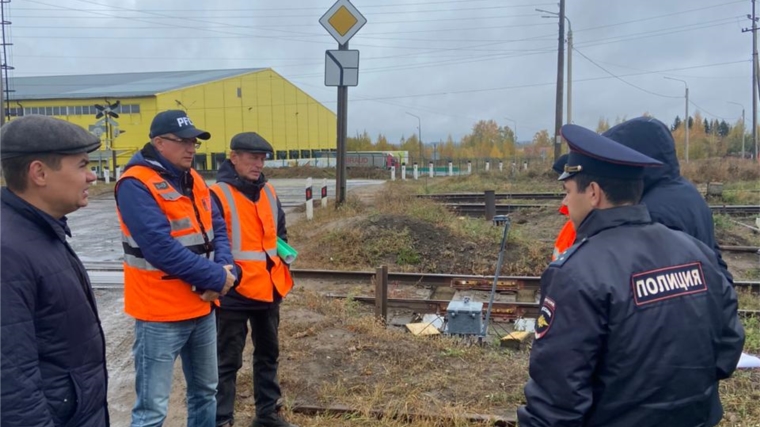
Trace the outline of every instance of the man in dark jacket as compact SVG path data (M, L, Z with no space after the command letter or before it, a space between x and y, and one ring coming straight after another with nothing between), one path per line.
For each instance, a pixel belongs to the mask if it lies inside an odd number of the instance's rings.
M65 215L88 205L87 188L97 178L88 166L88 153L100 147L100 140L78 126L50 117L33 115L16 119L3 126L0 135L3 173L7 187L2 188L0 214L2 221L0 270L2 335L2 390L0 424L4 427L100 427L110 425L106 397L107 385L105 341L88 275L79 259L65 239L71 235Z
M236 375L242 364L242 357L249 323L254 346L253 361L253 392L257 414L251 427L296 427L279 417L276 405L282 394L277 379L279 351L278 331L280 315L280 303L293 286L289 268L277 253L277 238L287 241L285 214L273 186L268 183L262 171L266 160L273 158L274 150L264 138L254 132L244 132L234 136L231 141L231 157L222 164L217 176L217 183L212 186L214 202L225 219L233 256L239 271L240 280L230 292L220 300L218 315L218 337L219 381L217 397L217 426L230 427L234 422L234 406L236 394Z
M732 285L734 280L723 259L714 235L714 224L711 209L693 184L680 175L680 166L676 154L675 145L672 135L667 126L658 120L650 117L638 117L619 124L606 131L603 135L619 143L657 160L663 163L662 167L646 169L643 176L644 190L641 202L646 205L653 221L660 223L672 229L682 231L701 241L714 250L724 274Z
M566 194L564 201L577 231L576 243L548 266L541 279L541 305L530 362L530 379L525 388L527 405L517 409L520 427L581 426L629 427L712 427L720 422L722 414L718 393L718 381L729 377L736 368L744 342L744 332L737 314L737 296L718 266L714 251L695 238L653 222L645 206L639 202L643 188L641 177L644 167L659 165L658 161L579 126L564 125L561 132L571 149L562 179Z

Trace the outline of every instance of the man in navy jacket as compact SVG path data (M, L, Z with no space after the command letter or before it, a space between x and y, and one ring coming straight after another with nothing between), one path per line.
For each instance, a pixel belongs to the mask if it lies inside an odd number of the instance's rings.
M638 117L619 124L606 131L603 135L615 141L661 162L663 166L656 168L647 168L643 174L644 190L641 202L646 205L652 220L673 229L682 231L701 241L714 250L724 276L733 284L733 279L722 256L715 238L712 213L708 205L693 184L681 176L679 164L672 135L668 128L659 120L649 117Z
M100 140L80 127L51 117L33 115L16 119L3 126L0 136L3 173L7 187L2 188L0 214L2 223L0 268L2 335L1 348L2 391L0 423L3 427L55 427L60 426L101 427L110 425L106 397L107 383L105 343L94 296L85 269L66 239L71 233L66 222L66 215L88 205L87 189L96 178L88 166L88 153L100 147Z

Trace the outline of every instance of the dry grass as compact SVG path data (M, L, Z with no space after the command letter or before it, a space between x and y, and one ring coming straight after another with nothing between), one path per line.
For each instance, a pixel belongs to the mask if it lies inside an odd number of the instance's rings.
M550 169L547 171L528 171L511 176L497 171L487 173L483 172L460 176L446 177L437 177L433 179L423 179L423 185L408 181L406 185L416 187L419 192L430 194L466 192L482 192L486 190L493 190L497 192L556 192L561 190L561 185L557 180L557 174Z
M760 179L760 165L755 161L746 159L726 158L715 159L695 160L688 163L682 162L680 166L681 174L691 181L697 184L712 182L722 182L724 183L742 181L753 182L757 183Z
M482 219L456 217L439 204L414 197L414 189L401 183L389 185L377 194L374 206L366 206L354 198L349 198L346 205L337 210L333 209L317 210L313 222L298 222L288 230L292 243L299 251L297 268L311 268L371 270L382 264L388 265L391 271L416 271L434 273L467 274L493 274L503 230ZM525 235L516 227L511 230L502 275L538 275L549 261L552 246L549 241L536 241L536 236ZM544 214L557 217L562 220L556 212L545 212Z
M511 353L495 348L474 346L453 338L416 337L399 329L388 329L377 323L366 307L352 301L327 300L307 290L300 290L290 297L285 309L292 315L284 316L281 331L283 351L289 355L281 370L281 376L289 401L327 406L342 405L369 414L370 409L380 409L392 412L409 412L430 413L455 417L465 413L479 413L512 416L514 408L523 401L522 388L527 378L528 352ZM398 425L386 420L379 422L364 416L339 420L331 419L322 424L310 417L292 417L303 425L373 425ZM408 424L419 427L436 424L423 422Z
M416 337L397 328L389 329L375 321L368 307L351 300L326 299L305 287L299 287L285 300L280 331L282 355L280 369L280 377L287 405L343 406L358 411L358 415L310 417L286 411L286 417L297 425L342 427L357 426L399 426L412 427L473 426L482 424L469 423L462 419L462 414L482 414L513 417L515 408L524 403L523 387L528 378L527 371L529 355L528 351L510 352L494 346L479 347L451 337ZM721 395L726 415L721 427L755 426L760 425L760 371L750 371L737 371L731 379L721 382ZM247 360L239 378L238 419L244 425L252 412L250 354L247 350ZM435 414L456 419L455 423L445 423L438 420L419 420L408 422L387 419L377 420L370 415L371 410L383 410L390 413L406 412ZM760 350L760 319L745 320L747 339L745 351L757 354Z

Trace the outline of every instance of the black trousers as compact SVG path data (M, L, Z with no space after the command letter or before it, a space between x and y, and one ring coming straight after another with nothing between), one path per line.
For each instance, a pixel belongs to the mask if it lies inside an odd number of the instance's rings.
M216 424L220 425L233 420L236 391L236 379L238 370L242 367L243 352L249 324L251 328L251 336L254 347L253 358L253 391L257 417L275 412L277 400L282 396L277 377L279 350L278 336L279 318L279 303L275 303L266 308L238 311L218 309L217 314L217 325L218 375Z

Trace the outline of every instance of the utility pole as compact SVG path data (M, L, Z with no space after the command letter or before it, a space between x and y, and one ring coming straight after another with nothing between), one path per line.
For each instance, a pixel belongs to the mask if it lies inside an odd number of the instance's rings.
M2 57L0 65L0 79L4 80L0 86L0 92L4 92L0 96L0 101L3 105L0 111L2 114L2 119L0 119L0 124L1 124L10 119L9 113L10 109L10 94L12 91L9 86L9 71L14 69L8 62L8 58L7 47L13 45L6 38L6 26L10 26L11 22L6 20L6 15L5 6L12 0L0 0L0 25L2 28L1 40L2 50Z
M337 169L336 174L336 208L344 204L346 200L346 193L347 189L346 178L346 148L347 118L348 112L347 108L348 96L348 86L339 86L337 91L338 95L337 112L337 125L338 129L337 136L337 151L336 155L337 159L336 165ZM339 45L339 50L348 50L348 40L344 43Z
M753 42L752 53L752 103L752 136L755 149L755 158L757 161L758 155L757 122L757 108L758 86L758 64L757 39L757 20L755 6L755 0L751 0L752 4L752 14L747 16L752 22L752 29L746 28L742 29L742 32L752 31Z
M567 62L568 60L567 69L567 123L570 124L572 123L572 62L573 40L573 36L571 24L570 20L565 16L568 22L568 45Z
M556 99L555 100L555 129L554 152L554 161L557 161L561 154L561 138L560 129L562 125L563 105L564 62L564 45L565 39L564 35L565 13L565 0L559 0L559 23L558 49L557 72ZM554 14L554 13L539 9L535 9L536 11Z
M572 28L570 19L565 14L564 18L568 24L568 35L567 40L568 44L567 61L567 119L566 123L572 123L572 63L573 37ZM558 13L540 9L534 9L537 11L550 14L552 16L540 16L543 18L550 18L559 17Z
M685 86L685 121L684 119L685 127L685 160L687 164L689 161L689 90L687 82L683 80L669 77L665 76L664 78L669 80L673 80L682 82Z
M2 126L5 122L6 115L5 112L4 96L3 89L3 79L1 75L0 77L0 126Z

